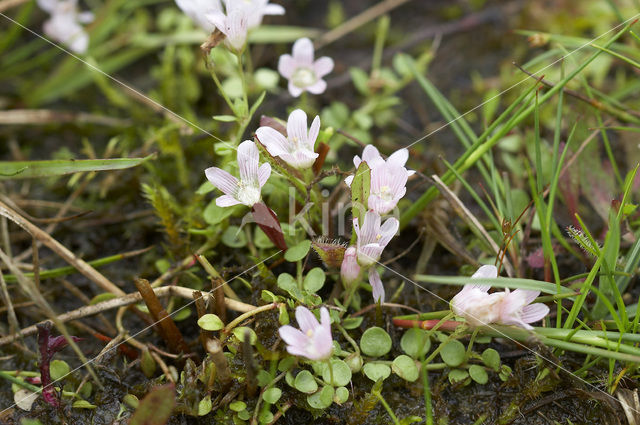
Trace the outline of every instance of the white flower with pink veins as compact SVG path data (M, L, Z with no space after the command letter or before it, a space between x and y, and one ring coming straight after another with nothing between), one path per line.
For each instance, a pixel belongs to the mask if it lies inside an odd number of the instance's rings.
M37 2L40 8L52 15L43 25L43 30L46 35L52 39L68 46L70 50L76 53L85 53L89 45L89 37L81 24L86 24L94 21L94 15L90 12L78 12L77 4L77 0L38 0Z
M362 228L359 225L358 218L353 218L353 227L357 237L357 241L356 245L357 251L357 261L363 267L371 266L379 260L383 250L396 233L399 227L399 222L395 217L388 218L382 225L380 215L373 211L367 211L364 218Z
M464 318L471 326L479 326L494 323L518 326L527 329L534 329L528 324L541 320L549 313L549 307L541 303L531 304L541 292L536 291L517 289L513 291L507 289L503 292L487 293L491 286L476 284L467 284L451 301L452 311L457 315ZM498 274L496 266L484 265L472 277L472 279L483 278L496 278Z
M306 169L311 167L315 161L319 154L314 151L314 146L319 133L320 125L320 118L316 115L309 129L307 129L307 115L300 109L296 109L289 116L287 123L287 134L286 138L282 133L269 126L262 126L256 130L256 135L258 139L266 148L271 155L279 157L288 164L294 168L299 169Z
M289 325L285 325L279 328L279 335L287 345L287 351L291 354L304 357L311 360L324 360L331 356L333 348L333 341L331 333L331 322L328 310L324 307L321 307L320 312L321 321L319 322L311 311L303 306L297 306L295 314L300 330Z
M268 179L271 173L271 168L269 164L265 163L259 166L259 153L258 149L253 141L247 140L239 145L237 151L237 157L240 179L238 179L226 171L216 167L210 167L205 170L205 174L207 178L213 185L225 194L216 199L216 205L220 207L226 207L241 204L251 207L260 201L261 193L261 189Z
M309 38L301 38L294 43L291 55L287 54L280 56L278 64L278 72L285 78L289 80L288 89L292 96L297 97L303 92L307 91L313 94L320 94L325 91L327 84L322 78L331 72L334 67L334 63L332 59L325 56L314 61L314 49L313 44Z

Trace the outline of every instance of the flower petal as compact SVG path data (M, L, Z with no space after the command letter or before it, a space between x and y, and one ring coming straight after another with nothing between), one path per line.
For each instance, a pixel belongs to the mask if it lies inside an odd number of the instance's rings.
M324 56L315 61L313 65L313 69L317 78L321 78L328 74L333 70L334 66L334 60L329 57Z
M385 291L379 274L375 267L371 267L369 270L369 282L372 287L372 293L374 301L375 302L385 303Z
M521 320L526 323L531 323L536 322L544 318L550 311L549 307L542 303L538 303L534 304L528 305L523 308L521 316Z
M285 9L283 6L276 4L267 4L262 11L263 16L264 15L284 15L285 13Z
M385 247L388 243L391 240L398 230L399 226L399 221L394 217L390 217L392 218L387 219L384 224L380 227L380 231L381 237L378 242L381 246Z
M304 90L295 85L292 81L289 81L288 86L288 90L290 94L294 97L299 97L302 93Z
M305 112L300 109L295 109L289 116L287 122L287 138L290 144L295 145L301 142L306 140L308 136L307 125L307 116ZM293 149L289 150L292 151Z
M305 346L308 342L308 337L301 331L289 325L285 325L279 328L279 334L283 341L289 345L296 346Z
M307 143L307 147L311 150L313 151L317 137L318 137L320 128L320 117L316 116L312 122L308 133Z
M278 62L278 72L285 78L290 79L294 72L297 68L297 63L291 55L287 54L280 55Z
M482 265L471 277L471 279L494 278L498 278L498 271L496 267L492 265ZM483 285L471 283L464 286L474 287L486 292L490 289L491 285Z
M297 40L294 44L292 50L292 55L293 57L299 65L303 65L310 66L313 64L314 56L314 49L313 44L310 39L305 37Z
M408 159L408 150L405 148L403 148L398 150L389 156L386 163L398 165L399 166L404 167Z
M239 169L240 179L243 183L258 183L258 172L259 152L254 142L250 140L246 140L239 145L237 149L237 160Z
M290 144L283 134L271 127L267 126L263 126L256 130L256 135L260 143L264 145L269 153L274 156L278 156L282 154L290 152Z
M217 206L220 207L227 207L237 205L242 203L231 195L223 195L215 199L215 201Z
M344 181L347 186L350 187L355 176L351 175L346 178L345 179Z
M237 178L236 178L226 171L216 167L210 167L205 170L205 174L208 180L217 188L227 195L231 195L235 194L238 186L238 182Z
M327 85L325 81L321 79L320 79L313 84L307 87L306 88L307 91L313 94L319 94L323 93L326 89Z
M271 172L271 167L269 163L264 163L259 167L258 172L258 180L260 188L262 188L267 181L270 176Z
M310 310L303 306L297 306L295 313L296 319L300 328L303 333L307 333L309 330L314 331L319 325L319 323L314 315Z

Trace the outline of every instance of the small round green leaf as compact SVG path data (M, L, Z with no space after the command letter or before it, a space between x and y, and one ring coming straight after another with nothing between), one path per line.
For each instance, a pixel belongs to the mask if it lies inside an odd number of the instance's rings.
M441 351L440 355L443 360L447 365L452 367L456 367L463 363L465 357L466 351L464 345L460 342L456 340L451 340L446 342Z
M400 355L393 361L392 366L392 370L395 374L408 381L411 382L415 381L419 377L419 372L415 362L412 358L406 355Z
M245 338L248 333L249 336L249 341L251 345L255 345L257 341L257 336L254 330L248 327L238 327L233 329L233 333L236 338L241 342L245 342Z
M243 410L243 411L238 412L237 417L238 415L238 418L244 421L248 421L251 417L251 413L247 410Z
M471 365L469 368L469 374L473 380L479 384L483 385L487 383L488 381L488 375L484 367L483 367L479 365Z
M234 212L234 208L230 207L220 207L216 205L215 198L209 204L203 211L203 218L207 224L212 225L216 225L218 224L228 217Z
M326 385L319 391L311 395L307 396L307 400L309 404L312 408L319 409L324 409L328 407L332 404L333 400L334 392L334 387Z
M226 246L233 248L239 248L245 246L247 243L246 234L237 226L229 226L222 235L221 240Z
M92 305L112 299L118 297L114 294L110 293L102 293L93 297L90 302L90 305Z
M360 347L363 353L372 357L377 357L385 355L390 351L392 344L391 338L384 329L377 327L371 327L364 332L360 341Z
M322 377L324 381L338 387L347 385L351 380L352 374L351 370L347 364L343 360L336 359L331 361L331 371L329 365L325 363L325 367L322 373Z
M482 352L482 360L485 365L490 368L497 372L500 370L500 355L494 348L488 348Z
M237 400L229 404L230 411L231 410L236 412L240 412L246 409L246 403Z
M349 330L354 329L360 326L364 318L362 316L358 316L353 318L349 317L342 320L342 325L345 329Z
M296 358L291 356L290 356L283 358L278 364L278 371L282 372L290 370L296 362Z
M276 387L272 387L264 391L263 395L263 399L267 402L271 404L273 404L277 402L280 398L282 394L282 390Z
M64 377L69 373L70 369L69 365L65 362L61 360L52 360L50 363L50 374L53 381L55 381Z
M346 364L348 365L352 372L352 373L356 373L360 371L363 365L363 360L361 356L360 356L356 353L352 353L352 354L348 356L345 360Z
M209 394L202 399L201 399L198 405L198 415L200 416L204 416L211 412L212 406L211 396Z
M334 402L340 404L344 403L348 400L349 396L349 392L347 388L343 387L339 387L335 389Z
M370 379L376 383L380 378L385 379L390 376L391 372L391 368L386 364L366 363L362 369L363 373Z
M224 328L224 324L218 316L214 314L205 314L198 319L197 323L202 329L210 331L216 331Z
M468 379L469 375L469 374L466 370L460 369L454 369L449 372L448 377L449 380L451 384L455 384L458 383L463 382Z
M326 276L324 270L319 267L315 267L309 271L305 277L303 282L303 286L306 291L310 293L314 293L321 289L324 285Z
M123 403L132 409L137 409L139 405L139 400L135 395L131 394L126 394L123 398Z
M296 245L291 247L286 251L284 256L287 261L291 262L295 262L303 259L307 254L310 248L311 244L311 240L304 240Z
M318 385L313 376L308 370L303 370L296 375L294 382L294 386L298 391L309 394L315 393L318 389Z
M402 337L400 344L403 351L408 355L414 358L419 358L424 355L430 350L431 342L428 333L421 329L413 328L406 331Z
M183 307L178 310L174 312L171 316L172 317L174 321L181 321L186 319L190 316L192 312L191 308L187 307Z
M258 417L258 420L260 424L269 424L273 422L274 417L273 413L268 410L261 412Z

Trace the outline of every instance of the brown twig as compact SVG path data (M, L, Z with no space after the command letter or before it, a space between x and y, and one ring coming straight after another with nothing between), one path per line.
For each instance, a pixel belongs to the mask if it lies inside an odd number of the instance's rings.
M181 353L190 354L191 350L185 341L180 331L171 317L164 308L146 279L135 279L134 282L158 327L161 335L167 344L174 353Z
M142 298L140 294L136 292L88 306L84 306L78 309L57 316L57 320L61 322L66 322L97 314L106 311L140 302ZM155 294L159 297L176 296L191 300L193 299L193 289L189 288L173 286L165 286L165 287L154 289ZM14 341L20 337L35 334L37 331L35 324L21 330L19 333L0 338L0 347ZM240 312L245 313L256 308L255 306L226 298L226 303L229 309Z
M125 295L124 291L114 284L98 271L83 260L79 258L47 233L37 227L17 213L2 201L0 201L0 214L6 217L21 227L38 240L57 254L71 265L75 267L78 271L105 291L121 296Z

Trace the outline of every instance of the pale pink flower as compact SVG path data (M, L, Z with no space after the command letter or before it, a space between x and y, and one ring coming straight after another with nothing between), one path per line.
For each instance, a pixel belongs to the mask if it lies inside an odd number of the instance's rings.
M229 48L238 52L242 51L246 43L248 31L248 23L251 13L247 10L240 8L234 8L227 11L227 15L220 12L213 13L205 15L208 20L222 33L226 36L225 43Z
M357 252L356 247L352 246L345 250L340 272L343 283L347 286L359 279L361 268L357 261Z
M216 27L210 20L206 18L206 15L211 14L222 13L222 6L219 0L175 0L178 7L201 28L209 33L213 32Z
M265 15L281 15L285 13L285 9L281 6L276 4L270 4L268 0L224 0L225 10L224 14L221 7L219 10L201 10L201 14L216 28L226 36L225 42L228 47L237 51L242 51L246 43L249 30L260 25Z
M362 158L357 155L354 156L353 161L355 168L357 169L363 161L367 163L368 167L372 170L385 164L390 165L392 164L404 168L408 177L414 174L415 170L406 170L405 165L408 159L408 150L404 148L398 150L389 156L386 161L383 158L376 147L372 145L366 145L363 151ZM354 176L349 176L345 179L345 183L350 187L353 180Z
M385 291L379 274L375 267L371 267L369 270L369 282L372 288L372 295L375 302L385 303Z
M287 123L287 137L273 128L268 126L261 127L256 130L256 134L260 142L264 145L271 155L279 157L291 166L297 169L303 169L310 168L313 164L318 156L314 151L314 145L319 133L320 125L320 119L317 115L311 125L310 129L307 132L307 115L300 109L296 109L289 116Z
M396 206L398 202L406 194L406 184L408 177L408 172L404 167L391 163L386 163L372 168L370 174L370 193L368 199L368 207L377 213L383 215L389 212Z
M300 330L288 325L280 327L279 334L287 345L287 351L291 354L305 357L311 360L323 360L330 357L333 349L333 341L331 333L331 324L328 310L324 306L320 310L321 321L319 322L311 311L303 306L297 306L295 314Z
M507 289L503 292L488 293L489 285L467 284L451 301L451 308L455 314L464 318L472 326L477 326L495 323L520 326L526 329L534 329L528 324L540 320L549 313L549 307L540 303L530 305L541 292L518 289L511 291ZM497 270L496 266L484 265L471 278L497 278Z
M271 168L269 164L265 163L259 166L259 154L258 149L253 141L248 140L243 142L238 146L237 153L237 160L239 169L240 179L239 180L226 171L216 167L210 167L205 170L205 174L208 180L217 188L221 190L224 194L216 199L216 206L225 207L241 204L251 207L260 200L261 189L265 184L271 173Z
M269 0L224 0L227 12L228 12L234 9L242 9L246 11L248 18L247 24L249 29L255 28L261 24L262 20L265 15L285 15L285 9L281 5L269 3Z
M52 39L68 46L70 50L76 53L85 53L89 45L89 37L80 24L86 24L93 21L94 15L90 12L78 12L77 4L77 0L38 0L38 6L52 16L43 24L43 30L46 35Z
M314 49L313 44L309 38L300 38L293 44L292 55L286 54L280 56L278 64L278 72L285 78L289 80L288 89L292 96L297 97L303 92L307 91L313 94L319 94L324 92L326 88L326 83L322 78L333 70L334 64L333 60L328 57L322 57L314 61Z
M503 300L501 304L500 315L498 323L518 326L527 329L534 329L529 324L543 319L550 311L549 307L542 303L531 304L539 295L541 291L535 291L519 289L510 292L507 287Z
M381 219L380 215L370 210L365 215L362 228L360 228L357 217L353 219L353 226L357 236L357 259L359 264L364 267L372 265L378 261L383 250L397 231L399 227L399 222L396 218L392 217L388 219L381 225Z

